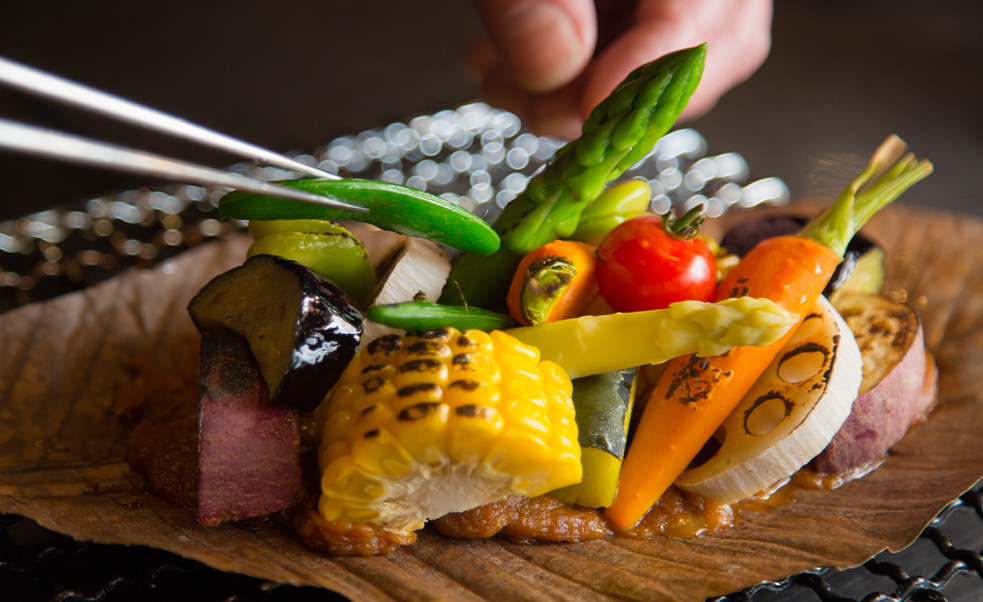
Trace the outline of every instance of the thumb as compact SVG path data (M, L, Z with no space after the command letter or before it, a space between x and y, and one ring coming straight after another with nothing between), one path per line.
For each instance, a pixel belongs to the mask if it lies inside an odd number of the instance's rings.
M584 69L591 57L596 41L596 18L591 0L476 0L477 7L498 57L517 85L529 92L545 92L554 90L570 82Z

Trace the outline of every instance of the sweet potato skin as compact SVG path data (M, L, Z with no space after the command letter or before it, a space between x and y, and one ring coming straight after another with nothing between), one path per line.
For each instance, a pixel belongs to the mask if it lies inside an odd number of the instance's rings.
M227 520L237 520L259 516L286 509L296 503L302 494L297 410L271 405L265 382L261 376L245 339L230 331L207 331L202 334L201 388L199 424L199 444L198 523L204 526L215 526Z
M921 323L916 313L909 308L879 295L854 294L844 297L838 304L838 309L856 335L864 361L864 381L849 417L829 445L813 462L813 468L824 474L847 474L864 472L880 464L890 449L903 438L911 426L923 420L935 405L937 372L933 359L926 351Z

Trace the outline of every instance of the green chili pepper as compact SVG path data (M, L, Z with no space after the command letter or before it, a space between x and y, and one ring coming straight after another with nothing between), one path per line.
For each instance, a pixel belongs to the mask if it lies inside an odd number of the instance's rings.
M457 306L447 306L427 301L413 301L397 304L372 306L366 310L366 319L403 330L428 330L443 327L453 327L461 331L472 329L487 331L514 327L515 323L509 316L475 307Z
M250 223L250 232L256 240L248 250L247 257L258 255L274 255L295 261L320 273L359 303L366 303L375 286L376 276L363 243L342 226L333 222L317 220L277 220Z
M650 186L644 180L633 179L609 187L586 209L581 216L577 229L571 237L572 239L596 246L600 245L606 235L620 224L645 212L649 206L652 194Z
M706 44L672 53L636 69L611 94L595 108L584 124L582 136L559 150L554 161L528 184L525 192L508 204L494 227L502 237L502 248L488 259L465 254L455 264L441 298L441 302L492 307L500 305L506 286L521 256L555 239L570 237L576 230L582 213L602 192L608 181L617 177L647 154L678 118L698 84L703 71Z
M368 209L366 213L237 191L224 195L219 202L219 210L222 217L253 220L308 219L349 219L361 221L403 234L430 240L484 256L494 252L501 246L499 236L485 221L466 210L444 199L416 189L380 181L357 179L330 180L326 179L282 181L278 184L357 204Z

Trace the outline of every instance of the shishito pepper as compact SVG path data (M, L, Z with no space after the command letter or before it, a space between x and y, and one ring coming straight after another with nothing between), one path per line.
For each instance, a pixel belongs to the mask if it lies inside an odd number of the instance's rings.
M622 223L642 214L648 209L651 202L652 192L647 182L640 179L634 179L615 184L606 189L599 197L584 210L577 227L571 238L597 247L609 232Z
M250 222L249 230L255 240L247 252L248 257L259 255L273 255L290 259L317 271L360 303L367 301L376 284L376 276L363 243L344 227L334 222L325 220L275 220Z
M462 306L444 306L424 299L396 304L374 305L366 310L367 319L384 325L409 331L420 330L428 330L445 327L451 327L463 331L472 329L485 331L498 330L512 327L516 324L509 316L481 308Z

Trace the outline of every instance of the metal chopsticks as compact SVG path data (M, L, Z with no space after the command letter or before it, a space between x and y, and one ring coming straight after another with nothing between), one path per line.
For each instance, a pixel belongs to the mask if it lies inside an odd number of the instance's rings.
M37 127L0 119L0 148L41 156L144 175L210 186L230 187L257 193L364 212L364 208L340 200L162 156ZM263 164L271 165L322 178L340 179L337 175L312 167L280 154L118 97L0 57L0 83L22 91L101 114L112 118L236 154Z

